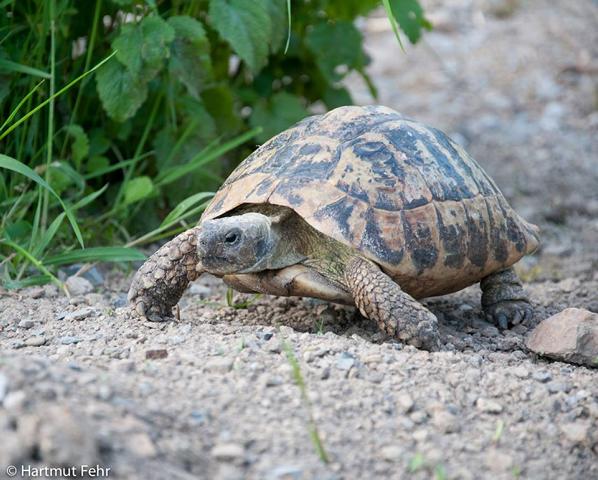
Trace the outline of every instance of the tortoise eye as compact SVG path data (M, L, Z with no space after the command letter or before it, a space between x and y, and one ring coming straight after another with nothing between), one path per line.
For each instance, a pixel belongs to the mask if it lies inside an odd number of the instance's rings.
M225 243L231 245L235 243L239 240L240 236L239 232L236 230L232 230L227 233L224 238Z

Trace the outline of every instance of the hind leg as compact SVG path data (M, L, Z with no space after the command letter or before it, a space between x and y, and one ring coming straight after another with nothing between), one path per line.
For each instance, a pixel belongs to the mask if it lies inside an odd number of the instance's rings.
M506 329L510 326L529 320L533 317L533 308L530 303L528 297L524 291L520 280L512 268L508 268L485 277L480 283L482 291L481 303L487 318L491 319L500 329Z

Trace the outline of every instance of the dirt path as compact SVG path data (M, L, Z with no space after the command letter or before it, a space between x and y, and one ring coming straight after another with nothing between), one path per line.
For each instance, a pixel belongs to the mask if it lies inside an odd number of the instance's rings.
M119 314L129 282L122 275L105 273L100 287L67 301L52 287L9 292L0 289L0 479L7 465L99 465L111 468L108 478L141 479L360 479L364 478L467 479L598 479L598 371L535 358L522 347L528 324L503 333L481 319L478 287L426 302L442 321L443 351L429 354L383 338L370 323L356 316L354 311L309 300L261 298L246 309L223 307L224 288L212 278L202 278L182 300L180 321L162 324L138 323ZM401 54L384 20L370 18L363 26L373 61L370 71L380 90L379 102L445 130L464 144L493 177L512 203L526 217L542 227L544 244L539 254L522 262L519 268L537 308L536 321L571 305L598 311L598 123L596 70L598 66L598 8L594 2L494 1L429 2L428 12L439 27L422 44ZM311 411L303 400L284 350L285 341L294 352L307 387ZM324 464L310 439L310 414L316 424L329 462ZM357 79L352 87L359 103L372 103Z

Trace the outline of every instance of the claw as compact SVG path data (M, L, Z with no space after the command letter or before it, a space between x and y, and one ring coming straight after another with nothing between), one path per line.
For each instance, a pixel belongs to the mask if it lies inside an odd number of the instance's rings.
M506 330L508 327L508 319L506 314L504 313L498 313L497 317L496 318L498 325L501 330Z
M520 310L516 310L513 315L513 317L511 320L511 324L513 325L517 325L520 323L521 323L522 318L525 314L525 311Z

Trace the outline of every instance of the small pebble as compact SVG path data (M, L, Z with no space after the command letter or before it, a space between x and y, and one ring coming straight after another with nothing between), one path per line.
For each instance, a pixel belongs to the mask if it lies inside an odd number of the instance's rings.
M45 337L40 335L41 336L36 336L30 337L24 342L26 346L32 346L36 347L44 345L46 343L46 339Z
M95 309L91 307L85 307L66 314L62 317L63 320L68 321L80 321L85 319L95 314Z
M502 413L503 409L502 405L492 400L487 399L483 398L477 398L476 405L479 410L485 413L490 413L495 414Z
M223 444L218 444L213 448L211 452L212 456L218 460L223 461L233 461L238 460L243 458L245 454L245 450L243 446L235 443L221 443Z
M532 376L533 379L542 383L546 383L552 379L552 376L550 372L543 370L544 371L534 372Z
M380 454L383 459L390 462L397 462L401 459L403 452L400 446L396 445L385 445L380 450Z
M79 337L73 336L64 336L59 339L61 344L66 345L75 344L80 342L83 340Z
M28 319L22 319L18 324L18 326L19 328L28 329L32 328L34 326L34 322L32 320Z
M342 352L337 359L336 364L337 368L341 370L345 370L346 371L351 369L354 365L356 360L354 356L347 352Z
M165 349L151 349L145 351L145 358L154 360L157 359L162 359L167 357L169 352Z
M71 295L74 296L84 295L93 291L93 285L86 279L82 277L78 276L72 276L67 279L65 283L68 290Z

